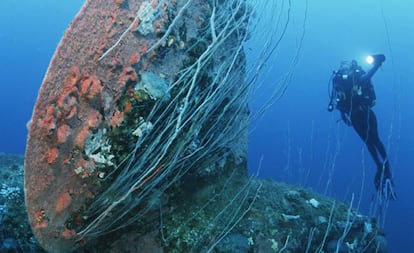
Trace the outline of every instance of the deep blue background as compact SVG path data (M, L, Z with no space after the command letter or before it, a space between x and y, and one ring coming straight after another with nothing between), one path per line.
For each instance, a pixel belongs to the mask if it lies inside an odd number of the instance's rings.
M388 59L373 78L378 100L374 109L377 114L381 138L388 149L397 187L398 199L390 204L386 217L385 228L391 253L409 252L412 247L411 237L414 233L413 163L411 159L414 153L414 136L411 132L414 127L413 107L414 103L414 84L412 80L414 61L414 33L411 27L414 22L414 4L409 0L401 0L388 3L379 0L347 1L320 0L316 2L310 1L307 12L305 10L305 1L292 3L289 29L276 53L264 70L262 85L252 98L251 107L254 113L276 87L281 75L291 73L293 77L284 96L273 104L260 119L253 123L249 143L249 164L252 171L256 171L261 156L263 160L260 176L302 185L342 200L349 201L353 192L355 196L354 207L361 199L360 211L370 215L371 198L373 193L373 178L375 167L360 140L352 130L341 123L337 112L328 113L326 109L328 101L327 88L329 76L339 65L339 61L355 59L361 62L367 53L384 53ZM67 26L82 5L82 0L60 1L52 0L34 1L1 0L0 5L0 75L1 79L0 106L0 152L23 154L27 135L26 123L30 118L39 87L54 51ZM260 25L248 45L249 54L257 52L270 29L275 26L275 20L268 17L278 15L278 9L266 8L267 12L258 16L272 21ZM300 52L298 62L293 69L289 67L300 42L303 30L306 34ZM284 1L285 5L278 4L285 18L288 2ZM304 24L305 12L308 18ZM364 186L361 194L361 182Z

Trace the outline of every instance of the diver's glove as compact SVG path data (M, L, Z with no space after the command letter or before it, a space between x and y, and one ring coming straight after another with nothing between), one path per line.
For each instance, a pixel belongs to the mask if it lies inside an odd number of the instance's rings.
M384 198L388 200L395 200L396 198L396 194L394 189L394 185L389 167L386 167L384 171L383 172L383 168L382 165L380 169L379 167L375 176L375 181L374 179L375 186L380 197Z
M374 64L381 66L382 64L386 59L384 54L377 54L372 56L374 60Z

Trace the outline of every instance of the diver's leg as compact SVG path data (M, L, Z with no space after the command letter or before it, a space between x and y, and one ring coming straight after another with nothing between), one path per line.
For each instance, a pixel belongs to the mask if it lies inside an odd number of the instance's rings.
M393 181L392 181L390 169L388 161L386 158L386 154L385 149L379 139L378 134L377 127L377 123L375 115L370 109L365 110L360 110L356 111L351 114L351 118L354 129L365 143L371 156L376 164L377 168L376 174L374 179L374 183L376 188L381 196L384 196L388 199L395 199L396 197L395 193L393 189ZM378 152L382 152L381 157L384 153L384 163L379 159Z
M383 160L378 164L377 162L377 170L374 181L376 187L379 191L381 195L388 199L396 199L396 195L394 189L394 185L393 181L390 167L385 148L379 137L378 130L377 119L375 114L370 108L368 112L369 126L369 134L368 139L372 141L372 142L376 150L375 154L380 153ZM377 157L377 158L379 162L378 155Z
M382 167L382 163L379 158L376 146L374 141L372 132L372 128L369 116L370 116L369 109L367 110L356 110L351 113L351 116L352 124L355 130L362 140L363 140L367 147L370 154L378 168L378 167Z
M370 109L368 113L370 130L369 132L369 136L368 138L373 141L372 142L379 154L381 155L382 159L381 165L381 170L384 169L384 174L386 178L390 178L391 176L390 167L385 147L384 146L379 137L378 130L377 119L375 113L371 110Z
M381 141L379 137L378 131L378 127L377 120L375 113L371 110L369 110L369 117L370 133L370 137L368 138L372 139L375 146L380 154L383 160L384 164L387 164L388 167L388 159L385 147Z

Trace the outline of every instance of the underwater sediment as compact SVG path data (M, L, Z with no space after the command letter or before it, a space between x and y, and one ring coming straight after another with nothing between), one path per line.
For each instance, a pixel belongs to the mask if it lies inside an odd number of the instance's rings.
M303 249L303 237L310 238L309 245L324 248L336 238L338 246L361 247L374 244L378 232L375 227L365 233L363 239L350 241L361 234L346 232L342 239L342 230L354 224L357 231L371 223L364 218L350 222L345 218L352 214L344 207L339 215L332 214L339 207L312 198L299 190L288 190L280 194L265 182L248 177L246 163L247 137L249 114L247 99L250 82L246 81L246 62L243 45L247 38L252 8L243 0L206 1L202 0L151 1L137 0L88 0L65 33L52 59L41 87L32 117L25 157L25 194L26 208L33 234L47 252L65 252L94 250L102 252L227 252L228 248L240 248L240 252L266 252L279 251L284 248ZM345 222L343 229L333 223L332 217Z

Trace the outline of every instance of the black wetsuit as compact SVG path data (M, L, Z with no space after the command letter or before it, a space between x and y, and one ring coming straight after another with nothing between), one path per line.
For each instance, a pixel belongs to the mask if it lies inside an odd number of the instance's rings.
M377 172L375 180L375 184L378 189L381 183L381 172L384 172L383 179L391 178L391 173L389 163L387 156L386 150L384 146L379 137L377 127L377 119L375 113L367 106L363 106L357 109L353 109L350 113L350 119L353 127L358 134L365 143L377 167Z
M355 130L366 145L377 167L377 171L374 182L377 189L383 190L384 185L387 179L392 183L392 176L386 150L378 135L377 120L375 113L370 108L375 105L376 96L371 81L372 77L381 65L381 63L374 65L366 74L354 61L350 68L344 73L339 71L333 78L333 82L336 100L336 107L341 113L341 117L347 125L352 125Z

